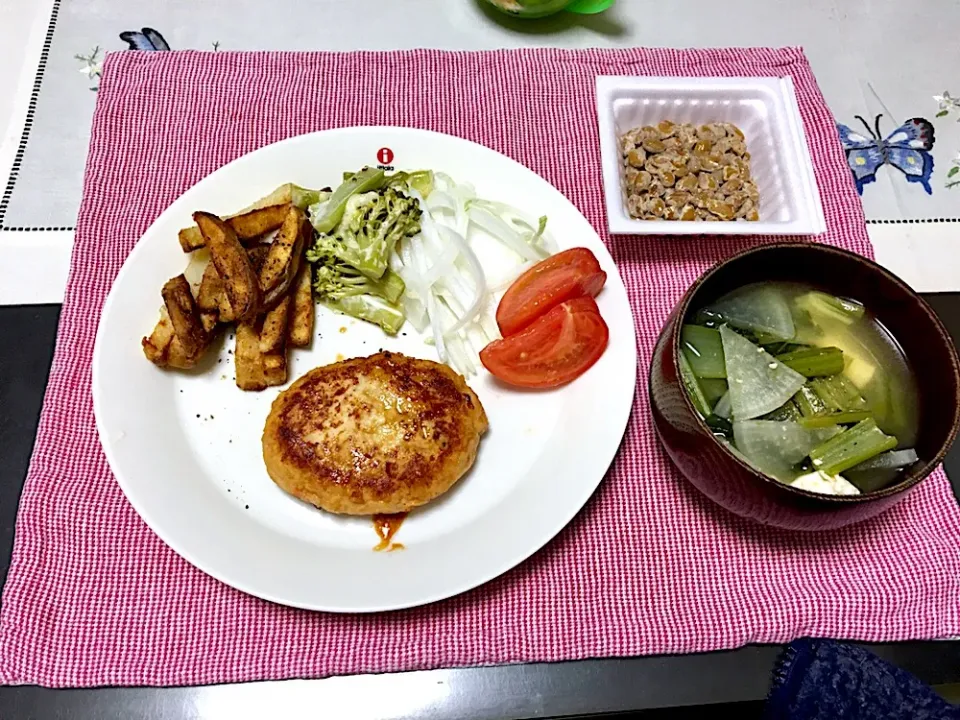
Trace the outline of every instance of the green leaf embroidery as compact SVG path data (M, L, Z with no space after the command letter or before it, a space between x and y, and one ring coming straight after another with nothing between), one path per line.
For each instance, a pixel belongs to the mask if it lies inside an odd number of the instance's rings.
M950 178L954 176L959 172L960 172L960 166L953 166L948 172L946 177Z
M944 109L944 110L939 111L936 115L936 117L943 117L948 115L948 111Z

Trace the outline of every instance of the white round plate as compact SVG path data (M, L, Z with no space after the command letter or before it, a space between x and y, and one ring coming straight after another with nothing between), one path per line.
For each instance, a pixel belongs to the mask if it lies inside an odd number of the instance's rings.
M368 612L398 609L437 601L474 588L516 566L553 538L578 512L597 487L618 449L630 412L637 374L634 324L624 287L610 255L589 223L563 195L535 173L495 151L455 137L420 130L390 127L357 127L313 133L266 146L217 170L181 196L153 223L129 255L104 305L93 360L93 397L98 430L107 459L124 493L145 522L175 551L208 574L247 593L290 606L336 612ZM261 433L270 405L282 388L242 393L234 384L232 341L216 346L201 369L189 372L162 371L144 359L139 341L156 323L162 283L184 271L187 259L178 246L177 233L198 209L228 215L289 181L306 187L337 186L343 172L377 164L389 147L397 170L433 169L474 184L480 197L510 202L532 216L546 215L559 248L586 246L594 252L609 278L597 301L610 330L609 347L594 367L570 385L547 392L516 391L497 383L485 371L467 380L482 401L491 423L474 467L447 495L408 516L394 539L406 549L388 553L371 551L377 540L370 518L334 516L295 500L272 483L261 460ZM290 380L318 366L384 349L436 360L435 350L409 325L394 339L377 328L318 307L316 336L311 348L290 350Z

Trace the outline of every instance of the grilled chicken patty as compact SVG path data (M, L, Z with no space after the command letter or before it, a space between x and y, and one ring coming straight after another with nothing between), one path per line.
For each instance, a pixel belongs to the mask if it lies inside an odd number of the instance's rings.
M357 358L314 369L297 380L274 401L263 433L263 454L268 473L277 485L293 496L330 512L357 515L404 512L434 499L452 487L474 463L481 435L487 430L488 421L480 401L461 376L443 364L384 352L365 358Z

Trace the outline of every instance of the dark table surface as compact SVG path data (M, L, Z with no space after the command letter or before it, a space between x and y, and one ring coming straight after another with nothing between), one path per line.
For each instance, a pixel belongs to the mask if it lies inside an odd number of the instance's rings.
M365 718L486 718L573 717L635 711L640 718L700 717L676 708L729 703L739 718L758 717L780 647L764 646L716 653L445 670L192 688L111 688L80 690L54 690L32 687L0 688L0 718L68 718L75 720L116 718L275 717L311 716ZM6 578L18 502L32 447L53 349L59 306L0 307L0 520L3 530L0 547L0 581ZM960 683L960 642L939 641L873 645L868 647L932 685ZM956 339L960 341L960 294L926 295ZM960 491L960 446L956 447L945 463L956 493Z

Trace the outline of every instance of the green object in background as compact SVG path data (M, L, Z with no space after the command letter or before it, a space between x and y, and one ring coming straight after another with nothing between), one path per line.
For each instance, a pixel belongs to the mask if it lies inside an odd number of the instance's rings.
M613 5L615 0L575 0L571 4L566 7L566 11L582 14L594 14L602 12L608 9Z
M543 17L563 11L568 11L581 14L593 14L601 12L612 6L615 0L485 0L491 5L502 12L514 17L530 19Z

